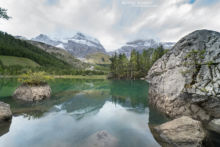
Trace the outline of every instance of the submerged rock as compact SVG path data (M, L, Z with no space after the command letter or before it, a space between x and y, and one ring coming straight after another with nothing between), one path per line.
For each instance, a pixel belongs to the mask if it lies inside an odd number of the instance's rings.
M159 138L155 138L164 146L169 146L188 147L199 147L203 146L203 142L204 142L206 138L206 134L202 127L202 126L201 122L194 120L191 118L186 116L182 116L182 117L163 124L159 126L155 127L156 132L159 134Z
M85 144L84 144L80 146L87 147L117 147L118 143L118 139L113 136L106 131L104 130L97 132L93 134L86 140Z
M147 78L150 84L149 95L149 99L151 104L167 115L172 118L176 118L185 115L190 116L197 120L208 121L212 118L220 118L220 80L220 33L212 31L206 30L198 30L188 35L183 38L170 50L160 59L153 65L148 74Z
M219 133L220 133L220 119L215 119L211 121L210 121L208 125L208 128L213 131Z
M26 101L36 101L45 99L50 97L51 95L51 89L49 85L47 84L34 85L22 84L22 85L18 87L15 91L13 95L14 98Z
M3 102L0 102L0 121L6 121L11 120L12 116L12 113L10 109L10 105Z

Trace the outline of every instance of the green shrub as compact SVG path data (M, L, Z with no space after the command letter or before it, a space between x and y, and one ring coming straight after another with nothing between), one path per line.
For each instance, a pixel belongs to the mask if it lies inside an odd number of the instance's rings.
M22 83L22 84L35 85L46 84L48 80L52 80L53 78L45 73L46 72L36 72L28 71L28 72L19 76L18 81Z

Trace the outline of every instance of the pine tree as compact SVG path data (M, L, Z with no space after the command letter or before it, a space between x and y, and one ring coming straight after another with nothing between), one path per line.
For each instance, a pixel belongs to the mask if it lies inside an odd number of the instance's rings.
M11 16L10 18L7 14L7 9L1 8L0 6L0 18L7 19L7 20L11 18Z
M142 54L134 50L133 49L130 56L130 60L127 58L125 54L118 54L120 55L115 54L111 59L111 63L112 62L110 67L111 73L113 76L113 78L120 79L133 79L140 78L146 76L148 71L154 63L157 60L162 57L163 54L166 53L166 52L161 45L159 48L153 49L143 50Z

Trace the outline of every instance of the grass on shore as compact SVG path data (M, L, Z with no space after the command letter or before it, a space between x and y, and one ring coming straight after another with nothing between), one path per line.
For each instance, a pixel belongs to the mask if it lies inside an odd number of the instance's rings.
M10 56L0 56L0 60L3 64L5 66L17 66L15 65L24 66L35 67L39 67L40 65L33 61L27 58L18 57Z
M56 79L60 79L58 78L63 79L107 79L107 76L105 75L84 75L86 76L80 75L52 75L50 76ZM18 78L21 76L1 76L0 74L0 78Z
M107 79L107 76L105 75L85 75L87 76L79 75L63 75L59 76L51 76L55 78L68 79L68 78L71 79Z

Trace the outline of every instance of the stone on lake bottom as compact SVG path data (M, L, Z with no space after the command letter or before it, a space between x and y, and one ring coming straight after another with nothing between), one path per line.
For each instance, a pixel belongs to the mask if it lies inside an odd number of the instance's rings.
M85 143L86 144L80 145L83 147L117 147L118 143L118 139L113 136L106 131L104 130L100 131L99 131L95 133L88 137L88 138Z

